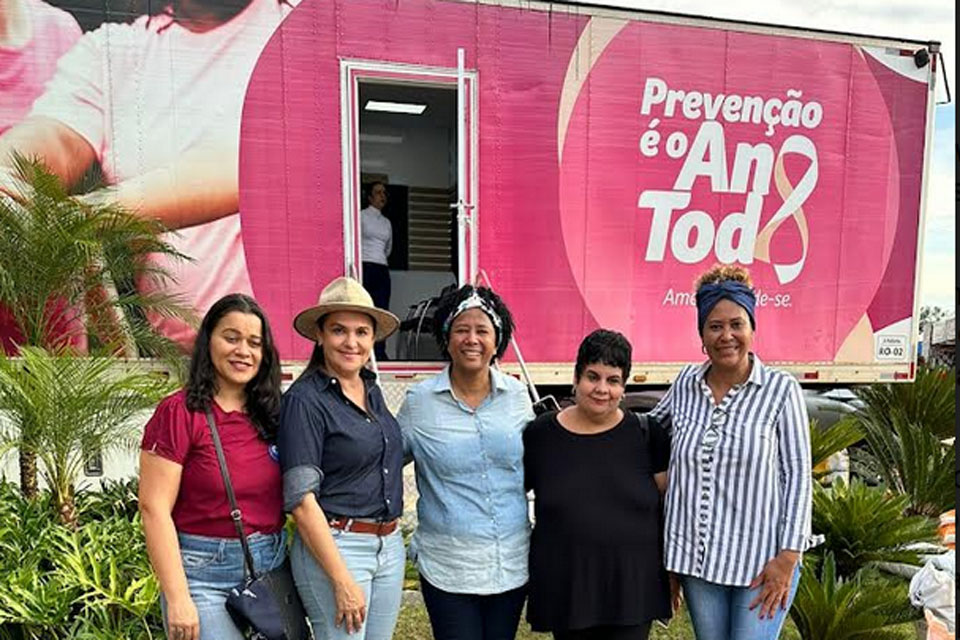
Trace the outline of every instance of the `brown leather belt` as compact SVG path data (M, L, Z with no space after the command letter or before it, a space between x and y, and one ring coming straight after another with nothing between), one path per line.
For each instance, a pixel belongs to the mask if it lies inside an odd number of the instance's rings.
M399 518L386 522L377 522L359 519L342 517L335 517L328 520L329 527L348 532L371 534L379 536L385 536L389 535L395 531L399 524Z

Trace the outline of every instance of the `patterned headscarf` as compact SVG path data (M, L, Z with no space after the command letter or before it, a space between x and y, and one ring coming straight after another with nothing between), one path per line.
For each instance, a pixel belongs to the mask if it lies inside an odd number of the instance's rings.
M503 334L503 324L502 320L492 306L475 291L462 301L461 301L454 311L448 315L443 324L443 334L445 338L445 342L449 344L449 335L453 321L457 316L470 309L477 308L484 312L490 319L495 329L496 342L497 350L502 345L500 344Z

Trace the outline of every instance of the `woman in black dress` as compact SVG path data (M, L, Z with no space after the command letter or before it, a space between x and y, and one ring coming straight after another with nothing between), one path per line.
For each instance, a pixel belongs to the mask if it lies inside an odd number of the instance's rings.
M585 338L579 348L574 377L574 405L560 411L543 414L530 423L523 436L526 486L535 493L535 519L529 559L530 578L527 617L534 631L552 631L556 640L646 640L652 621L671 617L671 585L662 563L662 494L666 486L666 472L669 455L669 438L657 425L620 408L631 363L631 346L622 334L599 329Z

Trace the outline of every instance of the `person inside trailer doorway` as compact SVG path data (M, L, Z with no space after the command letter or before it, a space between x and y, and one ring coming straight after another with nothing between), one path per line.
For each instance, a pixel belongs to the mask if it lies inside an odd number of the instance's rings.
M393 235L392 222L382 213L387 201L386 185L381 181L376 181L367 185L364 191L368 206L361 211L360 219L361 227L361 249L363 273L362 282L363 286L371 295L376 306L383 309L388 309L391 295L391 281L388 260L392 250ZM385 341L378 341L375 345L375 355L378 360L386 359Z

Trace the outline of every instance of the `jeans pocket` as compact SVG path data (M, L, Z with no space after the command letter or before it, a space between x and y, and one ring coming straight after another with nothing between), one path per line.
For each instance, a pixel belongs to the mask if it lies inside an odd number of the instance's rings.
M217 560L217 552L196 551L187 549L181 549L181 559L185 570L200 569L210 566Z

